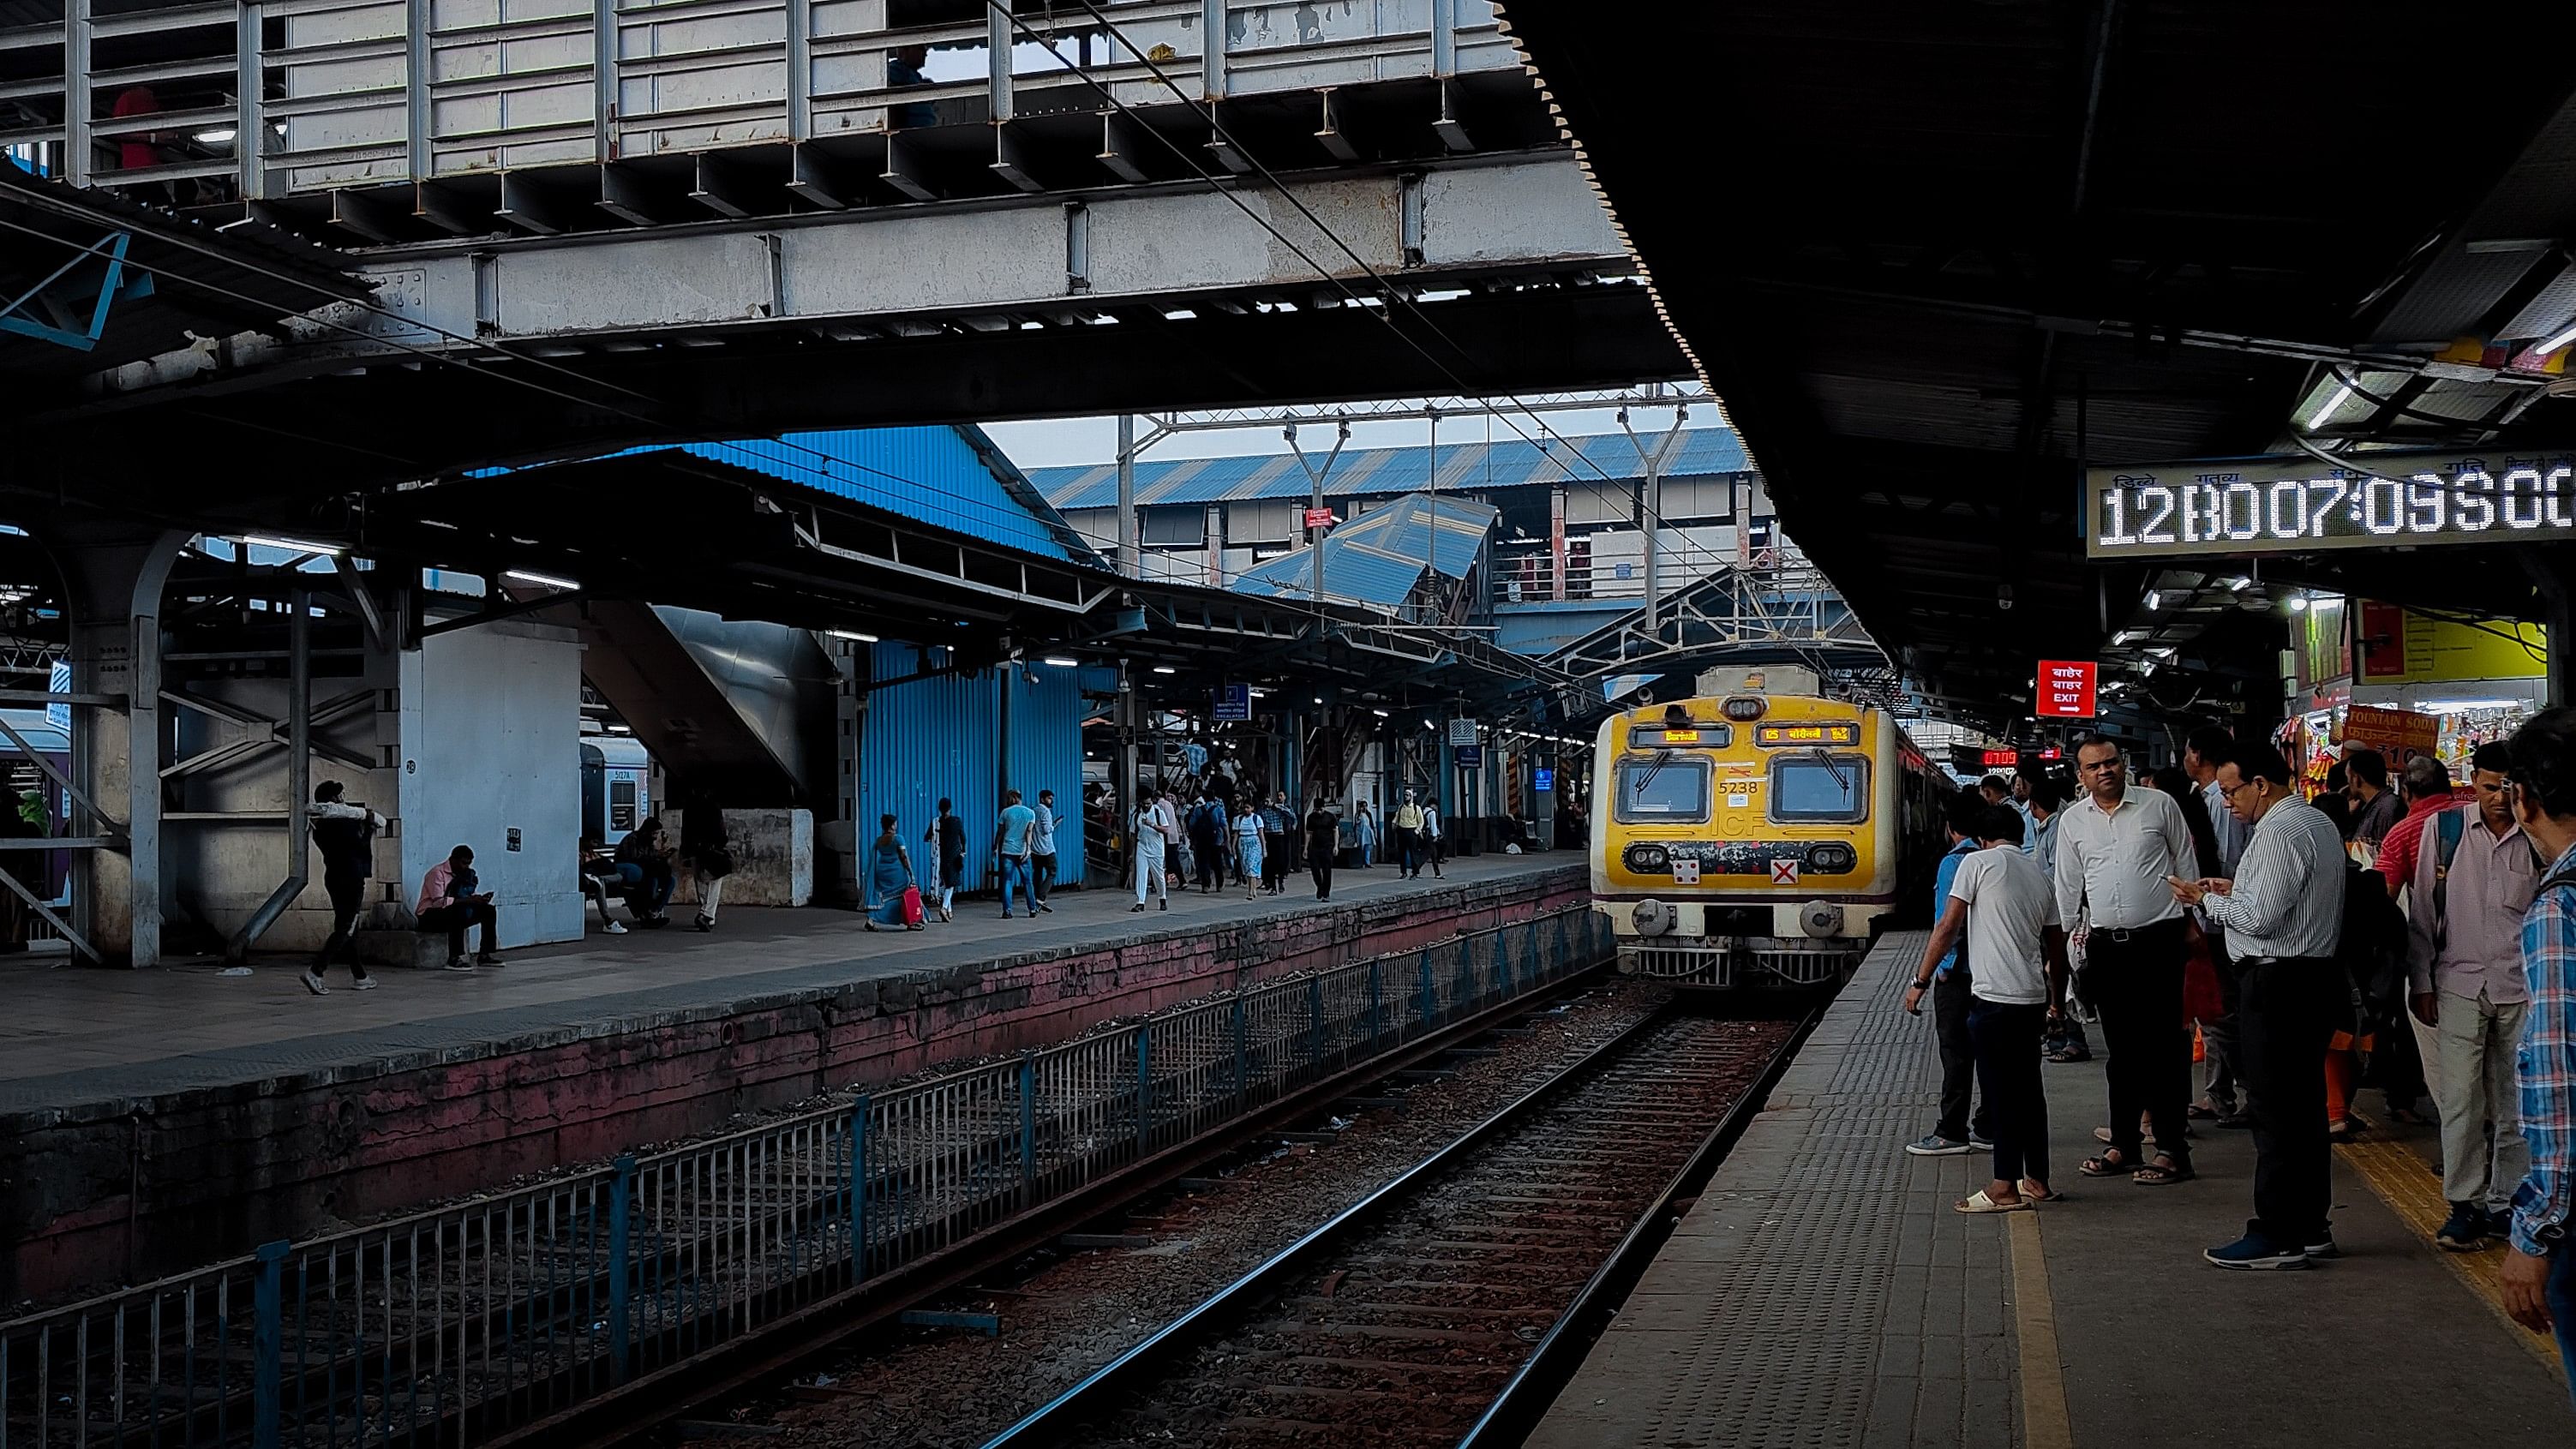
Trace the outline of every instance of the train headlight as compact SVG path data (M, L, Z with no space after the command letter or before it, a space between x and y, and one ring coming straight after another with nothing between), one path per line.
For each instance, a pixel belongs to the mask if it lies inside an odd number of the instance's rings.
M1825 842L1811 847L1806 856L1806 867L1819 874L1841 874L1853 870L1857 863L1857 851L1848 844L1837 842Z
M1670 852L1665 846L1652 844L1639 844L1628 847L1624 858L1630 872L1637 874L1655 874L1668 873L1671 868Z
M1761 719L1766 711L1766 700L1757 696L1737 696L1726 699L1722 705L1722 712L1725 718L1732 721L1747 722Z
M1640 936L1658 937L1671 933L1678 923L1678 910L1673 904L1650 898L1638 902L1632 913L1632 919Z

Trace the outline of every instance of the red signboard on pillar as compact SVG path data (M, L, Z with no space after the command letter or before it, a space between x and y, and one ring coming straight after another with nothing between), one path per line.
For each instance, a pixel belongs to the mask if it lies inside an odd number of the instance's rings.
M2097 664L2089 661L2058 661L2044 660L2039 663L2036 685L2035 713L2042 718L2092 719L2096 713Z
M1306 508L1303 513L1304 527L1311 530L1318 529L1327 529L1333 526L1337 521L1332 510L1327 508Z

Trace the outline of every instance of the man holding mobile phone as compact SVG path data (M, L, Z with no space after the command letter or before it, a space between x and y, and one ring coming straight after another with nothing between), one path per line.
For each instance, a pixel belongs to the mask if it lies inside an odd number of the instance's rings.
M455 846L447 859L426 871L415 912L422 932L446 931L449 939L449 956L444 969L451 971L470 971L474 965L498 966L505 963L494 951L496 916L492 894L478 890L480 880L473 868L474 852L463 844ZM469 962L465 949L466 930L479 924L482 932L479 954Z

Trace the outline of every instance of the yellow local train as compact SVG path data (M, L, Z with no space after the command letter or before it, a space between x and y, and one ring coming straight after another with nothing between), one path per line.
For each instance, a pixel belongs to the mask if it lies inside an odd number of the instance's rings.
M1845 980L1887 917L1919 899L1938 857L1946 780L1883 709L1821 696L1815 673L1799 668L1713 670L1699 677L1700 697L1622 711L1601 724L1594 754L1591 875L1595 909L1608 917L1617 937L1620 970L1696 988L1731 990L1816 987Z

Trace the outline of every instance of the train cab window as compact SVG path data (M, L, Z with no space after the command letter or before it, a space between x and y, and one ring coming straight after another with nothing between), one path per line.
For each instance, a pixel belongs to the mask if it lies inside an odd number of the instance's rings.
M1654 759L1628 760L1621 765L1614 818L1621 823L1704 822L1709 818L1711 767L1709 760L1676 757L1666 753Z
M1770 820L1788 823L1852 823L1868 817L1868 759L1860 755L1823 756L1813 753L1774 759L1771 770Z

